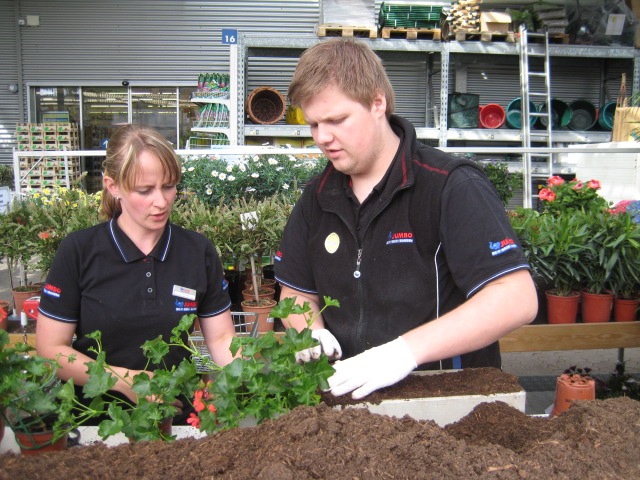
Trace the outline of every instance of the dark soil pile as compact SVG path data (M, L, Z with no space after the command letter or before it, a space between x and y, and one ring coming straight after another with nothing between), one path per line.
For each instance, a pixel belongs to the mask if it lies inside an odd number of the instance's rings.
M324 404L314 407L300 407L277 419L265 422L258 427L229 430L201 439L186 439L173 442L142 442L110 448L102 445L75 447L63 452L28 457L9 455L0 458L0 480L40 479L101 479L124 478L160 479L245 478L288 480L293 479L459 479L489 478L494 479L635 479L640 478L640 402L624 398L575 403L568 411L555 418L530 417L502 402L482 404L458 422L442 428L429 421L417 421L407 417L400 419L373 414L364 409L335 409Z

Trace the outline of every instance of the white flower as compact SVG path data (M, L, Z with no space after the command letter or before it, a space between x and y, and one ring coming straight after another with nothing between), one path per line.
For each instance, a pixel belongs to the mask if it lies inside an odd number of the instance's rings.
M287 184L283 184L283 188L284 190L288 190L289 189L289 185Z
M254 155L252 158L253 161L255 162L259 162L260 158L258 155Z
M212 195L213 192L211 188L207 188L206 190L206 194L208 195Z
M245 172L246 171L246 167L244 163L240 163L242 164L239 164L239 168L241 172Z
M191 166L193 167L189 167L188 170L190 172L194 171L195 169L195 167Z
M212 177L217 178L218 178L220 174L216 170L212 170L211 175Z
M252 187L248 187L246 190L246 192L251 193L256 191L256 189Z
M186 168L185 170L184 165L181 169L181 172L184 173L186 172Z
M228 181L234 181L235 179L236 178L232 175L229 175L228 177Z
M221 180L225 180L227 176L225 173L220 173L218 177Z
M259 177L259 173L257 172L255 172L251 174L252 179L253 178L257 178Z
M288 155L288 159L292 162L296 162L297 161L296 157L292 155Z
M277 168L276 166L276 171L280 171L284 170L284 167L280 166L278 166Z
M229 173L231 173L233 169L233 166L231 165L227 165L226 170Z
M278 163L278 161L274 158L272 157L268 159L268 163L271 165L277 165Z

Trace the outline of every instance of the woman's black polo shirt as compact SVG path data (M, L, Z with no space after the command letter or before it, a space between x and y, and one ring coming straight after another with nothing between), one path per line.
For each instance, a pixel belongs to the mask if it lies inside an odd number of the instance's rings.
M62 241L46 280L40 303L40 311L45 315L59 321L77 324L74 348L94 358L88 349L96 344L85 336L97 330L102 332L103 347L109 364L132 369L144 369L147 363L140 347L144 342L162 335L168 341L171 331L185 314L196 313L201 317L212 317L228 309L231 304L220 260L211 242L202 235L171 224L167 225L162 237L152 252L146 257L124 233L113 220L73 233ZM168 366L179 363L184 356L183 349L176 349L167 356Z

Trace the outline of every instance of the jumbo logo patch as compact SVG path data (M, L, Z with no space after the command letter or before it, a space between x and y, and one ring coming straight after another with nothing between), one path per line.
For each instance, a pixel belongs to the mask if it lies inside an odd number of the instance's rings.
M414 236L412 232L391 232L390 230L387 240L386 245L399 244L414 244Z
M197 312L198 304L198 302L194 301L184 301L176 299L175 302L176 312Z
M492 256L497 256L502 254L511 249L517 248L517 245L513 239L509 238L506 238L502 240L497 242L489 242L489 247Z

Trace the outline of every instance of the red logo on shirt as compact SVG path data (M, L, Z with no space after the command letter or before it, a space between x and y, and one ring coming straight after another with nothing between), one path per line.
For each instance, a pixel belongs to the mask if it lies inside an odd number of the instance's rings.
M274 256L274 260L277 261L281 261L283 256L282 251L278 250L275 254Z

